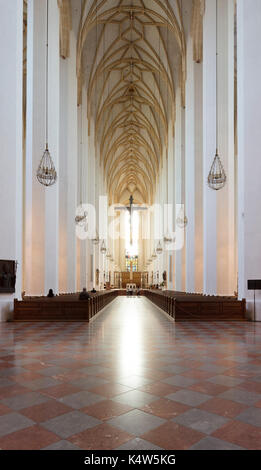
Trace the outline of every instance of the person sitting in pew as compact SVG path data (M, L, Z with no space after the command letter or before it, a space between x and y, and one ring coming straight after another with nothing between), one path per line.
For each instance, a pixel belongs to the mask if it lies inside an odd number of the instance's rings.
M54 294L53 289L49 289L49 291L47 297L49 298L53 298L54 296Z
M90 296L88 293L86 288L83 288L83 289L79 296L79 300L87 300L91 297Z

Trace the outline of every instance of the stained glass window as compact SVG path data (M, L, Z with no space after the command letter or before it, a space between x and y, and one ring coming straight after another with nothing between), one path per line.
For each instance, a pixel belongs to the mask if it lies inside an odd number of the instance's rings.
M126 257L126 268L127 272L131 272L131 266L132 268L132 272L138 272L138 256L131 256L127 254Z

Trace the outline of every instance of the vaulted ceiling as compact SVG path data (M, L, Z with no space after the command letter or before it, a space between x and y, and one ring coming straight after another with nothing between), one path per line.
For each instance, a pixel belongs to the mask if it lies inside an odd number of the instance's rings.
M110 201L126 203L132 193L137 203L153 203L157 179L163 160L167 154L170 133L174 138L176 89L180 86L183 107L185 104L186 60L186 39L190 31L194 36L194 57L197 62L201 60L202 15L204 0L81 0L81 16L78 34L77 54L78 104L82 102L82 89L86 88L89 129L89 133L93 131L95 135L96 155L103 167ZM61 13L61 55L65 58L69 53L68 31L70 26L70 0L58 0Z
M152 0L97 0L90 2L83 2L81 25L78 38L77 71L79 86L79 101L81 101L81 92L83 85L87 88L88 121L94 123L97 156L104 167L108 192L111 200L117 202L125 202L132 193L137 202L152 203L158 173L168 147L168 131L174 136L175 108L175 89L181 85L183 100L186 74L185 54L186 50L185 33L183 21L184 2L188 6L192 2L177 0L168 1Z

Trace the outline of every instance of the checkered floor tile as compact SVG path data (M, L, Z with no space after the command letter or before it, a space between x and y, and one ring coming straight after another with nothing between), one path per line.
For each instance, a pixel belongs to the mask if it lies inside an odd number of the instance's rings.
M119 297L107 307L99 317L89 324L81 323L0 323L0 449L60 449L84 449L88 450L109 449L145 450L156 449L219 449L261 449L261 324L232 322L199 322L173 323L145 298L129 298Z

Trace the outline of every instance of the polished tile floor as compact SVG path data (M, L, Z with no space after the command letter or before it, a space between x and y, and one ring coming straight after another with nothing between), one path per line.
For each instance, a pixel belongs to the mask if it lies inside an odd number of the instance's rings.
M175 324L145 298L131 298L119 297L111 304L90 324L78 323L0 323L0 449L125 449L129 450L170 449L261 449L261 325L247 322L187 322Z

